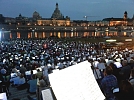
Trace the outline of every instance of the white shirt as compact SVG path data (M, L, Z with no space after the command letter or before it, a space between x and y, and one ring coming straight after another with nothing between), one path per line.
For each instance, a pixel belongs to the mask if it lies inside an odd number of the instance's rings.
M114 62L114 63L118 69L119 68L122 67L121 63L119 62Z

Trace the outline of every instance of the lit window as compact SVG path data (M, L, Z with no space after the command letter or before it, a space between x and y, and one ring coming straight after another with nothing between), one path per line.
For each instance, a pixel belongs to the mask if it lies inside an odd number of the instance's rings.
M20 38L20 34L21 33L17 32L17 38Z
M35 32L35 36L37 39L37 32Z
M10 33L10 39L12 39L12 33Z

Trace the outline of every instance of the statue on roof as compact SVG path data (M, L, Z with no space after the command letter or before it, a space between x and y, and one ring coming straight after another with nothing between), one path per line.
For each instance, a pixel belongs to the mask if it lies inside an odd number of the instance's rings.
M64 18L60 11L58 7L58 3L56 3L56 7L51 17L51 18L62 19Z
M19 17L22 17L21 13L20 15L19 13Z

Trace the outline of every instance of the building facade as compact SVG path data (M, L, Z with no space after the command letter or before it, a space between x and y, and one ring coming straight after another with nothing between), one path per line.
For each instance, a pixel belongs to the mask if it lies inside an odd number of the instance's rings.
M124 17L122 18L106 18L102 20L96 21L78 20L70 20L70 17L66 16L65 18L59 9L58 3L56 3L54 11L51 16L50 18L42 18L38 12L37 11L33 12L33 13L32 17L25 17L20 14L19 15L19 16L15 18L5 17L1 14L0 15L0 30L4 32L6 32L6 34L2 33L2 38L8 39L19 38L44 38L52 36L58 36L59 38L64 37L79 37L98 36L118 36L118 35L122 36L126 36L127 34L131 34L131 32L134 28L134 15L132 18L128 18L128 14L125 10L124 15ZM130 33L120 33L122 32L126 32L126 31Z

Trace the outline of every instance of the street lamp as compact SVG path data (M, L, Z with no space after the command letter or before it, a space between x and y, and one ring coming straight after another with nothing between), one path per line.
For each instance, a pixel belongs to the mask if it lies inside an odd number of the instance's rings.
M87 17L89 16L84 16L84 19L85 17L87 22Z

